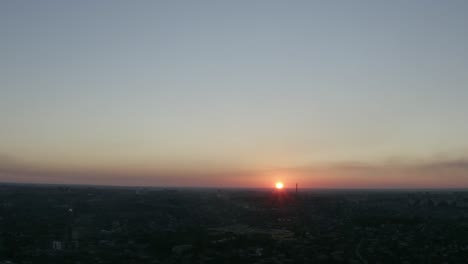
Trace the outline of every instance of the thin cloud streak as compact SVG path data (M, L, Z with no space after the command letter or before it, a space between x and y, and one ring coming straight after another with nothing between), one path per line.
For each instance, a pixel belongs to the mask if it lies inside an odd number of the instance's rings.
M360 162L345 162L329 164L317 164L308 166L292 168L278 168L266 170L227 170L205 171L201 170L191 171L172 170L134 171L87 169L60 169L22 164L7 155L2 155L0 161L0 182L37 183L83 184L114 185L143 186L175 186L198 187L271 187L272 181L281 180L291 187L298 181L302 187L321 188L453 188L468 187L468 159L444 160L411 163L390 162L379 164L375 164Z

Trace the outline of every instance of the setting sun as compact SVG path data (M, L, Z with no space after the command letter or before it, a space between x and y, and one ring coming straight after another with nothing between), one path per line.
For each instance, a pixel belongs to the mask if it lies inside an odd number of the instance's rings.
M276 189L282 189L284 186L282 182L277 182L275 185Z

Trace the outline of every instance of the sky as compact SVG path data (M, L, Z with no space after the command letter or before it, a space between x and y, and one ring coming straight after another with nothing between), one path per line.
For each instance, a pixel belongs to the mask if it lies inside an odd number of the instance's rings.
M49 1L0 1L0 182L101 184L110 185L242 187L270 187L280 179L288 187L297 182L306 187L327 188L367 188L468 187L468 102L468 1L399 0L313 1L204 1Z

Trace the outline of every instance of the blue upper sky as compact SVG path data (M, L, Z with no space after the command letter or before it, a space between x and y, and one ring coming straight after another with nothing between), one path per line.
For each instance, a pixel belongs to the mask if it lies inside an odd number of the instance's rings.
M391 160L410 162L443 159L464 159L468 151L468 121L468 1L346 1L0 1L0 153L2 162L30 167L97 170L124 169L129 171L220 170L260 170L276 168L293 168L338 162L382 163Z

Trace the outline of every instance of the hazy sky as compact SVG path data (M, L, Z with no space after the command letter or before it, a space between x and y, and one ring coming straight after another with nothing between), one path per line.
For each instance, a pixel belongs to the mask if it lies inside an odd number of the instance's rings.
M383 187L468 186L468 1L212 1L6 1L0 3L0 181L153 185L269 187L275 180L298 181L309 187Z

